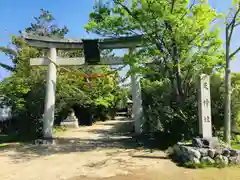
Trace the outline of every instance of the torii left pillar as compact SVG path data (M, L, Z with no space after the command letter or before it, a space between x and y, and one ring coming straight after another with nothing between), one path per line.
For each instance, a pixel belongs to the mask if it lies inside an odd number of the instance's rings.
M143 111L142 104L141 91L140 78L136 75L138 74L133 73L131 76L131 87L132 91L133 107L133 112L134 126L135 134L137 135L141 134L143 130L142 131L143 119Z
M53 136L53 129L52 129L54 122L55 105L56 93L55 95L56 89L56 83L57 69L56 64L57 52L56 48L53 47L49 49L49 56L51 59L51 60L48 66L47 76L46 89L45 106L43 120L43 134L44 138L49 139L51 139Z
M144 122L142 102L141 87L140 81L140 77L134 72L135 64L134 62L130 67L133 71L131 75L131 87L132 91L133 109L132 107L133 111L134 127L135 133L136 135L140 135L141 134L143 130L142 127ZM135 48L130 48L129 50L129 54L132 54L134 49Z

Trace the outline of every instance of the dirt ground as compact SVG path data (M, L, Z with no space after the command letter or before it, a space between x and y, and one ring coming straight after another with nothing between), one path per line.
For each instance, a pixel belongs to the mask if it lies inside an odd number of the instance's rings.
M137 148L137 142L127 133L133 129L132 122L121 119L111 121L101 122L89 127L82 127L76 130L69 130L57 136L55 145L48 146L26 145L18 145L0 149L0 176L2 180L17 180L21 179L28 180L113 180L131 180L135 179L142 180L235 180L240 179L240 169L235 168L215 169L217 168L196 170L186 169L178 167L166 157L165 153L161 151L153 151L142 148Z

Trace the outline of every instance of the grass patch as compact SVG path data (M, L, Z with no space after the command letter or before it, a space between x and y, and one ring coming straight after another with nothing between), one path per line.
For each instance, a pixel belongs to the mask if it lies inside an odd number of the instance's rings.
M240 150L240 144L232 144L232 148L238 150Z
M0 143L0 148L4 148L9 147L13 145L21 145L25 144L21 142L16 142L14 143Z
M25 145L23 144L28 143L31 141L27 140L24 140L24 138L21 139L18 135L14 134L8 134L10 135L4 134L0 134L0 148L5 148L14 146L19 145Z
M231 145L233 149L240 150L240 143L239 142L240 136L238 135L236 136L235 137L232 141Z
M0 134L0 148L5 148L9 147L13 145L22 145L23 143L24 142L20 142L16 136L10 135L6 135Z
M1 143L0 146L0 148L7 147L9 146L9 143Z
M63 126L55 126L53 129L53 133L55 134L59 134L64 132L67 131L67 127Z
M233 165L229 164L227 165L223 163L215 163L211 164L205 163L199 163L197 164L189 162L188 163L180 164L178 164L179 166L191 169L197 169L212 168L220 168L218 169L229 167L236 166L238 165Z

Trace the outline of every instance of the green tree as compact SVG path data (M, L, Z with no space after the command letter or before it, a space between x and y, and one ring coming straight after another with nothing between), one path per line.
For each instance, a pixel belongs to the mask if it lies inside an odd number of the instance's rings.
M30 27L26 28L25 31L27 33L31 33L32 35L43 36L55 37L59 38L63 38L69 31L67 27L65 25L63 28L59 28L57 24L55 23L55 19L53 15L48 11L43 9L41 9L41 13L39 17L34 17L35 21L35 23L32 23Z
M146 120L146 124L145 129L152 134L159 132L163 134L160 136L166 138L171 136L174 141L180 140L182 133L187 139L198 133L197 122L197 81L201 73L205 73L211 75L222 70L224 63L224 52L221 50L222 42L219 36L220 31L214 25L214 21L221 16L214 11L205 0L198 3L191 2L187 0L170 1L164 0L135 0L131 1L123 0L114 0L112 4L108 3L98 3L90 15L90 19L88 23L85 27L87 31L106 37L120 37L142 35L142 47L137 49L133 57L127 61L129 64L134 63L138 65L134 71L138 71L144 75L142 80L144 113ZM152 58L156 60L154 63L143 65L146 58Z
M0 50L0 52L2 52L9 56L17 56L17 52L16 51L12 49L7 47L2 47L1 45ZM15 68L7 64L0 62L0 67L1 67L11 72L12 72L16 69Z
M29 69L29 58L35 57L39 57L43 53L40 51L35 49L28 46L27 45L22 39L17 36L12 36L12 44L14 47L14 49L5 47L0 47L0 51L4 52L8 57L12 60L13 66L8 65L0 62L0 66L12 72L16 71L16 66L21 66L21 68L24 68ZM69 29L65 26L62 28L58 27L55 22L55 18L53 16L49 11L42 9L41 8L41 13L38 17L34 17L35 22L31 23L30 27L25 28L24 32L39 36L46 36L53 37L62 38L68 33ZM21 33L22 35L22 31L18 31ZM21 59L21 61L18 60Z
M99 3L94 8L94 12L90 13L90 18L89 23L85 26L86 30L107 37L109 36L114 37L136 35L144 35L146 41L140 52L142 57L138 59L142 59L147 56L156 57L160 63L158 68L162 70L161 74L170 79L172 85L172 89L180 103L182 103L187 95L188 88L185 81L188 77L201 72L211 73L213 68L214 69L221 67L223 63L223 53L220 49L222 43L219 37L219 31L216 29L211 29L211 23L219 16L204 0L197 4L189 4L188 0L173 1L159 0L141 0L126 1L114 0L112 7L107 3ZM139 64L143 63L142 60Z
M224 132L224 139L230 146L231 142L231 76L230 63L233 57L240 51L240 47L239 47L231 53L230 48L231 45L233 32L240 23L240 1L238 0L234 0L233 2L233 6L230 10L229 14L228 14L226 19L225 38L226 44L225 48L226 52L225 61L226 61L225 72L225 114L224 121L225 119Z
M0 84L0 91L3 98L2 103L11 107L12 107L14 120L13 122L14 129L18 131L19 136L35 138L41 136L42 124L41 120L44 108L45 88L45 67L30 67L29 64L30 58L42 57L43 51L28 46L22 39L17 36L13 36L12 40L12 44L15 45L16 53L11 58L14 65L13 67L14 71L10 77L4 79ZM93 112L98 119L100 115L106 118L109 109L113 108L115 105L116 98L121 90L118 86L118 77L116 73L111 73L109 66L96 66L94 67L74 67L66 69L58 68L56 101L56 123L66 118L69 110L73 107L79 107L101 112ZM53 26L55 28L47 28L50 24L54 24L54 19L50 12L42 10L42 14L37 18L35 18L36 22L31 24L30 28L26 28L26 31L39 36L54 36L63 37L67 32L66 27L60 28ZM66 57L71 57L82 56L82 51L78 50L79 51L67 52L60 51L59 54ZM110 74L103 78L98 78L90 79L84 78L83 74ZM9 56L13 54L8 53Z

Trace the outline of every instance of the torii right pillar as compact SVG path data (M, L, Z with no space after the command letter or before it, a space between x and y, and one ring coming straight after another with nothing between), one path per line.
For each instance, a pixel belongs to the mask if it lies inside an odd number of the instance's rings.
M141 92L140 77L136 76L138 75L134 73L131 76L131 87L132 91L133 107L133 111L132 109L133 114L134 124L135 132L137 135L142 133L143 117L143 112L142 103Z

